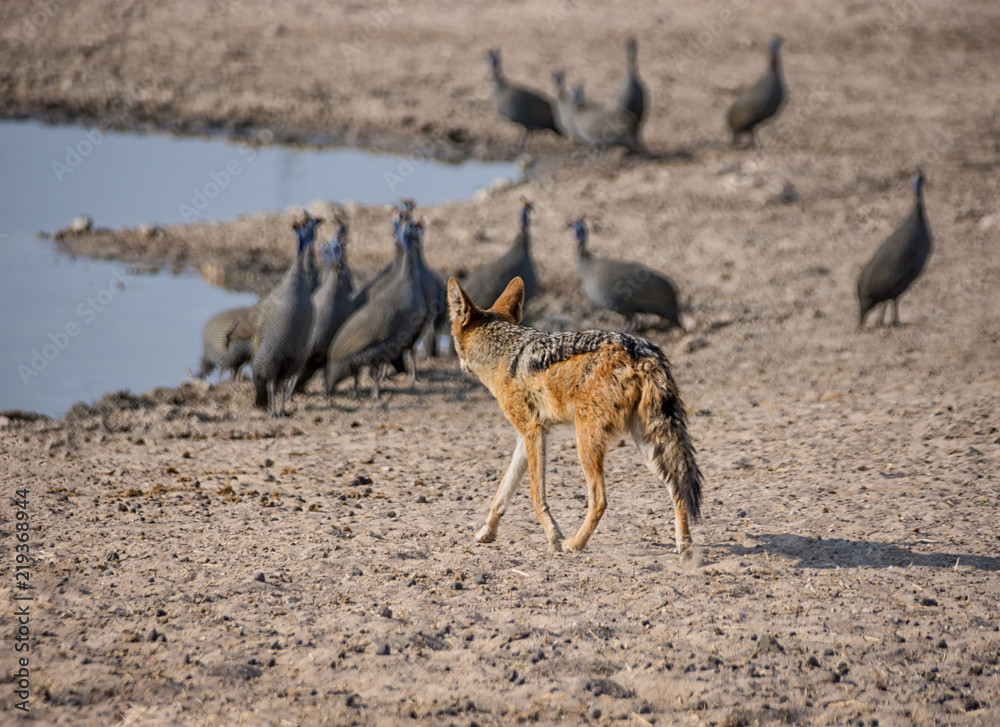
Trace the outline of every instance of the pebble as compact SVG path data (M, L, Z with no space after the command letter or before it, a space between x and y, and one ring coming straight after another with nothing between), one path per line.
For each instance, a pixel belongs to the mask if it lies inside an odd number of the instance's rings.
M376 651L376 656L386 656L391 654L390 646L386 643L382 643L377 646Z
M394 616L391 608L387 606L383 606L379 609L378 613L380 616L385 618L390 619Z
M487 581L487 576L483 573L477 573L473 578L473 582L477 585L484 585Z
M74 218L69 227L70 232L77 235L86 233L91 231L93 227L93 219L88 215L81 215L75 218Z
M263 572L259 572L255 575L254 580L262 583L266 582L266 578L264 573Z
M598 720L602 715L601 709L595 706L589 709L587 715L589 719L594 720Z

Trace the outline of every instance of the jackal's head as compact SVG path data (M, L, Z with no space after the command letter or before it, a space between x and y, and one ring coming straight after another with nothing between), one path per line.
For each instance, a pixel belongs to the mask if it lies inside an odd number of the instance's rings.
M478 362L495 358L502 346L491 323L505 322L516 326L522 318L524 294L523 280L519 277L512 279L504 291L489 309L479 309L468 296L455 278L450 277L447 287L447 297L450 318L452 322L452 338L463 370L468 371Z

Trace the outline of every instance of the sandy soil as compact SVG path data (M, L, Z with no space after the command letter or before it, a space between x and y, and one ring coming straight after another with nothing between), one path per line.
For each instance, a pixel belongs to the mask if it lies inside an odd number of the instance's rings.
M669 500L628 444L609 456L610 507L585 553L552 557L523 490L489 546L472 542L515 440L489 393L446 359L425 361L415 389L393 381L380 404L307 392L284 420L270 421L251 408L250 385L189 383L140 395L114 394L56 421L9 412L0 419L0 467L7 497L25 488L31 525L30 716L38 724L627 724L994 725L1000 722L1000 369L998 215L1000 12L992 2L839 3L824 9L802 1L748 3L717 1L686 6L556 3L99 3L5 3L0 7L1 113L97 118L110 125L226 130L301 140L331 139L452 158L512 156L518 133L495 118L481 94L487 46L502 47L509 76L541 86L556 66L587 82L590 96L608 99L620 74L623 36L635 31L652 100L648 160L575 152L554 137L532 141L538 176L471 201L424 210L428 259L446 273L473 267L503 251L514 234L517 197L536 201L535 252L545 293L529 313L537 325L555 328L615 327L621 320L586 303L575 277L567 217L588 213L595 252L646 261L674 277L683 293L685 331L646 331L669 354L684 397L708 486L695 567L676 562ZM167 228L155 236L122 229L63 240L76 253L154 264L190 264L233 286L263 291L288 263L287 221L262 215L225 224ZM937 245L926 274L902 300L899 327L858 332L854 283L863 263L911 205L908 177L919 164L928 172L927 209ZM781 32L791 102L754 151L729 149L721 120L734 90L761 73L765 38ZM571 431L559 431L550 442L550 498L563 530L573 529L586 504ZM391 254L382 209L351 209L351 260L362 278ZM4 675L14 673L15 604L3 594ZM14 543L16 504L5 498L0 530L5 545ZM18 719L13 680L4 676L0 715ZM5 547L0 582L11 590L15 554Z

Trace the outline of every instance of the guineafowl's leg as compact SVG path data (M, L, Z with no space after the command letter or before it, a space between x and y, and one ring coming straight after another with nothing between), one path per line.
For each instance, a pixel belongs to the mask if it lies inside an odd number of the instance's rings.
M416 382L416 358L413 349L406 349L403 353L404 364L408 374L408 386L413 387Z
M528 146L530 139L530 132L526 127L517 146L517 154L519 155L525 152Z
M267 392L268 412L269 418L275 416L275 397L276 399L275 383L273 380L269 380L266 385Z
M285 389L284 396L286 400L290 402L292 400L296 385L298 380L298 374L293 374L290 379Z
M894 312L892 324L890 324L894 326L899 325L898 302L898 298L894 298L892 301L893 307L893 312Z
M875 327L880 327L884 326L885 313L888 306L887 302L884 301L879 304L879 316L876 322Z

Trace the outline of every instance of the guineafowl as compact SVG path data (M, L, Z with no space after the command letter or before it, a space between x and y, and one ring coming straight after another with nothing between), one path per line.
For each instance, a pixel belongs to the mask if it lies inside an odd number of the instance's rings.
M781 39L776 35L769 41L769 66L765 74L751 86L744 89L740 92L728 111L727 122L732 134L732 142L736 145L739 135L749 132L752 148L757 146L755 127L775 115L781 106L785 97L780 56Z
M501 66L500 50L490 50L488 54L491 66L491 77L496 111L505 118L523 127L524 133L519 144L519 150L523 150L532 131L549 130L560 133L555 123L551 101L541 93L530 89L509 83L504 76Z
M637 65L637 41L633 36L626 40L626 69L621 84L618 99L618 108L631 113L637 120L640 125L645 117L647 92L645 85L639 75Z
M531 254L530 214L533 209L532 203L522 198L520 213L520 230L508 251L495 260L470 274L463 284L463 289L476 305L484 309L492 305L503 292L513 277L521 277L524 285L524 304L539 293L539 285L535 267Z
M404 247L401 239L403 224L412 217L412 213L415 208L415 202L410 199L404 199L394 208L392 220L393 238L395 245L395 253L393 259L387 264L371 279L355 292L353 298L356 308L362 306L374 295L378 294L393 278L394 274L402 264L404 255Z
M346 251L348 229L346 223L339 219L336 234L328 246L323 247L324 272L321 285L312 293L313 318L307 346L307 356L296 380L295 391L301 392L315 373L325 368L330 344L342 324L355 309L353 277L347 261Z
M859 327L863 327L866 316L871 309L881 303L882 308L876 325L882 325L889 300L894 306L893 326L899 322L898 298L922 272L932 251L933 243L923 203L923 185L926 178L919 169L913 181L915 198L911 212L902 222L882 243L860 274L857 285L859 304Z
M409 219L403 225L399 241L404 250L402 265L395 271L388 285L370 297L367 303L350 315L331 342L325 373L326 394L331 395L339 382L353 374L356 385L361 369L371 369L373 382L372 397L378 399L381 373L385 366L397 359L426 321L426 309L413 242L420 224Z
M578 85L573 87L573 116L571 124L581 140L588 144L602 148L622 145L630 154L641 154L642 150L638 137L638 120L631 112L619 109L606 109L601 106L585 100L582 86Z
M587 248L587 230L585 220L581 218L568 224L575 232L578 244L576 255L578 272L584 292L590 301L599 307L618 312L626 318L626 332L630 332L636 328L635 315L645 313L654 314L666 320L673 326L680 327L676 286L667 277L640 264L603 258L595 258Z
M206 322L203 331L203 352L197 377L203 379L218 367L221 378L229 370L232 374L232 378L235 379L241 367L252 359L252 345L250 339L229 342L230 333L244 319L251 309L247 307L241 307L219 312Z
M416 225L411 236L410 245L413 249L414 262L417 268L420 286L426 308L424 322L409 341L405 343L401 352L391 363L397 373L407 370L410 387L416 382L416 364L415 349L422 340L427 356L437 356L437 344L436 331L445 329L447 321L446 287L443 276L427 264L424 254L422 225Z
M298 240L297 253L280 284L256 304L243 321L252 328L252 372L255 391L255 405L259 408L267 408L270 416L283 415L286 381L293 385L304 360L313 315L308 278L305 268L305 256L315 238L316 230L320 220L307 214L304 219L293 224Z
M565 84L565 78L562 71L552 72L553 85L556 94L553 109L555 123L561 134L572 141L582 141L573 123L575 115L575 103Z

